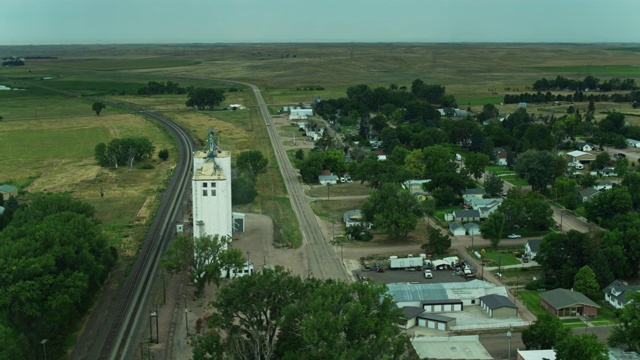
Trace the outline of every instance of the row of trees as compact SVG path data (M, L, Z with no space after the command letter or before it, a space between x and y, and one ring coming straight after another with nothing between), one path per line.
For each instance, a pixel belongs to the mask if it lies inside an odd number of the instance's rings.
M184 104L188 107L193 107L201 111L206 109L213 110L215 106L220 105L225 99L224 90L211 88L199 88L189 87L187 90L187 100Z
M559 75L554 79L549 80L545 78L537 79L532 86L532 89L537 91L558 90L567 90L578 91L587 89L604 91L621 90L637 90L635 79L628 78L621 81L619 78L613 78L600 83L600 79L590 75L586 76L582 81L568 79Z
M138 95L150 95L173 94L183 94L187 93L187 89L179 86L179 83L171 81L165 82L149 81L146 86L138 89Z
M605 94L601 93L595 94L590 93L586 94L582 92L576 92L572 94L562 95L564 94L553 94L549 92L544 93L540 92L534 93L508 94L504 96L503 101L506 104L513 104L522 102L531 103L541 103L554 101L569 102L569 103L576 102L590 101L599 102L624 102L631 103L640 100L640 91L633 91L629 93L625 93Z
M209 324L212 329L199 339L193 351L193 360L202 360L210 358L251 359L337 359L369 360L373 356L378 359L397 359L406 357L410 348L408 339L396 325L402 320L402 312L395 305L384 286L357 282L349 284L339 281L311 278L303 279L292 274L279 267L236 279L220 288L216 299L210 303L214 311Z
M116 259L117 250L108 246L107 239L103 234L95 217L95 210L89 205L73 199L68 195L55 194L34 198L29 204L16 210L10 223L0 234L0 351L0 357L18 359L35 358L34 349L40 348L40 340L44 338L52 339L56 343L64 343L62 334L66 334L90 307L94 296L105 280ZM63 355L53 347L50 355L53 359Z
M131 170L134 162L149 158L154 154L155 148L149 139L144 137L128 137L126 138L114 138L107 144L101 142L95 146L94 153L94 157L100 166L113 166L117 169L120 164L128 164Z

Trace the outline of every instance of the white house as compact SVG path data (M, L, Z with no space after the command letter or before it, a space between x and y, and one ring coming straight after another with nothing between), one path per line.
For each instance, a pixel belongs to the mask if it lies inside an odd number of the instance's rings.
M318 179L321 185L333 185L337 184L338 178L336 175L331 174L329 175L320 175L319 174Z
M599 191L608 190L612 188L612 183L608 181L600 180L598 181L596 181L596 185L593 186L594 189Z
M605 294L605 300L615 308L620 309L624 307L629 301L627 297L628 293L640 290L640 286L636 285L629 285L625 282L620 280L614 280L611 284L606 287L603 291Z
M357 225L362 225L369 230L373 224L363 221L363 215L361 210L356 209L348 211L343 214L343 222L345 223L345 227L349 227Z
M631 147L640 147L640 141L633 139L627 138L626 141L627 145Z
M584 142L581 142L577 143L578 150L585 152L595 151L595 146L591 144Z
M294 107L290 108L290 112L289 119L292 120L302 120L306 119L310 116L313 116L313 109L305 108L304 109L299 107L293 108Z

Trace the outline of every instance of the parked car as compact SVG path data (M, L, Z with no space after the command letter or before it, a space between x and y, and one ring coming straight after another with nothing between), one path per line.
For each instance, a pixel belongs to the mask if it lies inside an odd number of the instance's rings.
M342 183L346 182L346 181L345 177L340 177L340 182Z
M432 274L431 270L426 269L425 271L424 269L424 278L429 279L433 278L433 274Z
M626 154L622 153L617 153L612 156L615 158L626 158Z
M507 236L510 240L511 239L521 238L521 235L517 234L510 234Z
M352 178L350 176L346 176L346 181L349 183L353 182Z

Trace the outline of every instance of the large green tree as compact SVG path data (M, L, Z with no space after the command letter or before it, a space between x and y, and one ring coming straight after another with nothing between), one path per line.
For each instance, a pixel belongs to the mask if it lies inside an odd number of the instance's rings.
M221 236L217 235L194 238L188 235L178 235L171 242L162 260L162 264L169 273L176 274L186 274L194 284L196 289L196 296L200 296L204 289L205 285L212 282L218 286L224 273L229 273L229 270L241 268L245 262L242 252L238 249L226 249L231 241L228 236Z
M573 290L577 291L582 293L588 297L595 298L600 289L600 286L596 280L596 276L592 269L587 265L585 265L578 271L574 278Z
M494 196L502 193L503 191L504 180L499 176L493 172L489 172L485 179L484 185L485 191L489 194Z
M426 252L430 254L445 254L447 250L451 247L451 239L448 235L444 234L437 228L433 226L428 226L426 234L426 242L420 247Z
M32 347L38 346L41 339L47 337L62 341L59 336L69 330L70 319L78 319L89 307L94 296L106 278L115 261L116 251L109 247L96 219L94 207L73 199L68 195L55 194L33 198L29 205L16 210L11 222L0 234L0 316L17 332L26 336Z
M607 342L612 346L624 346L633 351L640 351L640 291L636 291L628 293L627 300L630 302L621 310L619 315L620 323L614 326Z
M372 222L375 227L385 232L392 237L405 236L414 229L420 217L423 216L423 210L418 201L409 191L404 189L399 185L391 183L384 183L380 188L371 192L367 200L362 207L363 214L367 220Z
M94 102L92 106L92 110L99 116L102 110L106 108L106 106L104 103L100 102Z
M627 214L631 209L633 203L631 195L629 193L628 188L621 186L600 193L594 197L588 202L585 205L586 216L589 221L607 227L617 215Z
M100 166L104 166L113 165L116 169L121 164L128 164L130 168L133 166L134 162L149 158L153 156L155 148L149 139L145 137L127 137L125 138L113 138L108 144L102 143L98 143L94 149L94 156Z
M218 340L219 346L210 343L218 337L213 335L209 340L208 355L201 350L204 342L198 342L194 354L198 351L202 358L218 355L220 347L225 358L236 359L246 358L257 359L370 359L373 353L377 359L401 359L409 347L408 339L396 325L401 319L401 313L394 305L383 286L358 283L349 284L331 280L321 281L315 278L301 279L280 267L276 267L234 280L221 288L216 299L211 304L214 310L210 325L217 331L226 334L226 338Z
M554 182L555 178L562 174L562 171L566 170L566 160L554 155L547 151L528 150L519 155L516 160L514 168L517 175L525 180L531 185L533 190L544 191L546 187Z
M480 153L470 153L466 156L465 161L465 166L468 171L468 173L472 176L477 180L482 177L485 168L489 163L489 159L488 155Z
M556 352L556 360L573 360L578 359L601 360L609 360L609 351L605 344L601 343L595 334L589 333L590 334L570 335L557 343L555 348Z
M213 110L215 106L220 105L225 99L224 91L219 89L209 88L195 88L191 87L187 89L187 96L188 98L185 104L188 107L194 107L199 110L204 110L208 108L209 110Z
M236 159L236 166L241 172L246 173L253 182L257 177L257 176L266 172L266 168L268 164L268 159L264 156L262 152L258 150L253 150L249 151L245 151L240 153Z
M547 312L542 312L534 323L522 332L522 340L527 350L538 349L547 349L554 348L557 343L567 337L570 333L569 328L564 326L561 320Z
M504 237L505 229L505 215L502 211L498 210L490 215L481 225L481 233L484 238L489 239L493 247L496 248L499 244L501 238Z

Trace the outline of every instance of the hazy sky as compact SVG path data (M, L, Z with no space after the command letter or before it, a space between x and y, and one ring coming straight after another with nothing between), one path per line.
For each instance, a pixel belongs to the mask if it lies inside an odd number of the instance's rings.
M308 42L640 42L640 0L315 0L8 0L3 0L0 9L0 45L43 44L167 43Z

